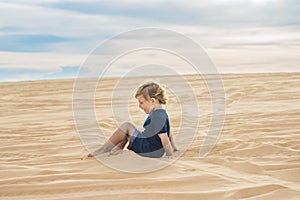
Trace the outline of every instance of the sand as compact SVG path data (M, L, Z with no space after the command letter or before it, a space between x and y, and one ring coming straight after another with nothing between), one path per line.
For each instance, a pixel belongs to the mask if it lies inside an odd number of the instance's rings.
M86 143L79 139L86 137L77 133L72 108L72 97L74 80L33 81L10 83L0 83L1 90L0 107L0 199L73 199L201 199L245 199L249 200L300 199L300 74L280 73L276 74L232 74L222 75L225 90L226 108L225 122L217 144L205 159L199 159L199 151L207 133L211 120L211 97L203 81L197 76L186 77L194 91L194 95L178 88L184 98L184 104L188 105L192 101L191 94L196 97L200 111L198 115L199 123L178 130L183 121L193 120L182 118L182 111L177 97L169 91L169 104L166 108L170 116L174 134L181 152L175 155L173 161L158 159L154 162L171 164L162 169L141 173L122 172L107 166L95 159L80 160L87 152L85 144L90 144L92 149L97 147L103 141L97 132L89 135ZM118 80L112 78L101 81L96 96L96 113L98 125L107 137L111 134L120 120L112 114L111 92ZM134 165L147 170L148 162L153 164L153 160L142 159L130 151L125 151L117 155L103 155L103 159L123 169ZM140 128L146 116L138 107L134 99L124 97L129 105L129 112L133 122ZM178 140L181 133L187 133L192 130L197 130L192 145L183 150L184 143ZM178 84L173 77L166 77L170 84ZM114 99L115 107L122 104L122 99ZM143 79L130 79L133 86Z

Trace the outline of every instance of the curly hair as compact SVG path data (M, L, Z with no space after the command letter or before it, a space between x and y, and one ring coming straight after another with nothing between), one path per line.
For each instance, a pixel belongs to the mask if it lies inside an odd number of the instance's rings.
M149 82L151 83L146 83L140 86L137 90L135 94L135 98L142 95L145 99L153 98L158 100L161 104L167 104L167 99L165 91L159 84L154 82Z

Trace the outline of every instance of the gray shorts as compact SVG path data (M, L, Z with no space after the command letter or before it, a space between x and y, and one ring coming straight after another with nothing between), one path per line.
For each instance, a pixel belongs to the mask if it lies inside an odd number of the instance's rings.
M131 139L127 148L130 149L131 149L133 143L138 136L140 133L141 135L141 131L140 131L136 129L134 133L131 138Z

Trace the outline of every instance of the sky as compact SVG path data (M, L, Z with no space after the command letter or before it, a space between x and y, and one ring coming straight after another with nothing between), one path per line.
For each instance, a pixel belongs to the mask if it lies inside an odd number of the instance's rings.
M68 78L76 78L80 68L95 48L105 41L123 32L145 27L153 27L171 30L189 37L204 49L220 73L300 72L300 0L212 0L208 1L192 0L188 1L160 0L145 1L129 0L104 1L100 0L0 0L0 82L49 79ZM118 63L112 71L111 75L119 75L126 70L126 65ZM142 59L142 55L130 55L130 59Z

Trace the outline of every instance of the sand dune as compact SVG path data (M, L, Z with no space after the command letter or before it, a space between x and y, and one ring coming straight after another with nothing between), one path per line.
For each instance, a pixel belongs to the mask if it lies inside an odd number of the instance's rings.
M1 90L0 107L0 199L121 199L243 199L252 200L283 199L296 200L300 198L300 74L230 74L222 76L225 91L226 111L224 126L217 144L205 159L199 159L199 151L209 128L212 116L211 109L211 97L204 81L197 76L187 76L186 78L193 89L194 95L180 88L175 92L168 89L169 103L167 107L178 146L183 150L176 154L174 160L141 158L128 150L116 155L102 155L101 159L109 163L109 167L94 159L81 160L82 156L87 155L86 144L92 150L104 141L97 132L78 135L76 131L76 123L73 118L72 97L74 80L37 81L12 83L0 83ZM129 105L128 111L132 121L140 128L146 115L139 110L134 99L120 93L111 102L111 96L119 79L110 79L101 80L97 89L95 104L95 113L98 124L104 135L109 136L124 117L113 112L112 107L117 110L122 109L123 99L126 98L125 104ZM198 115L199 123L195 124L191 118L182 117L182 104L192 103L192 95L196 97L200 111ZM185 137L180 137L180 133L188 133L197 129L197 133L190 147L183 151ZM134 166L149 173L128 173L113 169L120 167L124 169L131 169ZM163 78L173 87L180 86L176 77ZM130 78L128 84L135 88L143 79L141 78ZM91 128L88 123L79 125L87 131ZM164 168L152 171L150 165ZM179 128L183 122L192 126ZM179 101L178 96L182 95L183 102Z

